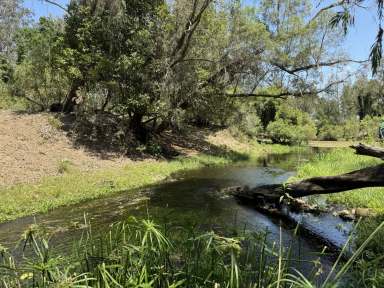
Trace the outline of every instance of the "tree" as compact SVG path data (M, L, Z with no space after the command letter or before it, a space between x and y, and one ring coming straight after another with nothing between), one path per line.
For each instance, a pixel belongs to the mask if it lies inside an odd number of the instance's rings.
M368 0L340 0L336 1L321 9L318 14L331 9L338 8L338 10L333 17L331 21L332 26L335 27L340 25L343 29L345 34L347 34L349 27L354 25L355 21L355 14L357 9L361 9L365 3L370 4ZM382 55L383 35L384 31L382 27L384 7L384 0L374 0L374 4L377 11L378 19L377 35L376 38L375 43L373 43L369 57L371 61L373 75L377 73L381 63Z
M384 164L376 166L367 168L336 176L317 177L289 184L284 186L280 185L273 185L256 188L254 191L244 193L245 199L256 199L260 200L259 197L274 201L279 201L280 197L288 192L292 197L300 197L312 195L334 193L367 187L384 187ZM348 27L354 23L354 19L351 10L359 6L365 0L358 0L354 1L346 0L340 0L329 5L321 9L315 16L316 17L325 11L338 7L343 8L333 18L331 22L334 27L341 23L346 34L348 30ZM377 74L382 55L382 44L383 30L381 27L381 22L383 17L384 5L384 1L380 0L376 0L378 15L379 13L379 29L376 42L372 47L370 56L372 63L372 68L373 74ZM381 158L384 159L384 149L373 147L361 144L351 147L355 149L357 154ZM360 103L361 108L371 108L364 105L368 103ZM361 97L361 102L365 102L367 97ZM369 100L373 96L370 93Z
M104 110L110 105L109 109L129 117L130 127L139 138L144 139L146 132L143 124L144 118L150 116L159 98L159 90L158 79L162 76L161 60L162 42L159 36L162 28L159 14L161 9L162 1L146 1L72 1L68 9L64 42L67 48L65 50L67 70L72 83L71 88L64 106L64 112L72 111L76 101L80 101L78 92L80 88L88 92L97 89L105 90L104 96L101 100L98 109ZM85 103L92 101L92 96L81 99Z
M11 79L13 67L15 63L16 56L15 51L15 47L16 43L14 38L18 29L27 21L27 16L29 15L29 11L22 7L22 0L2 0L0 10L0 76L0 80L7 82Z
M17 64L11 84L14 95L28 99L33 109L44 110L48 109L51 104L63 101L69 88L68 80L61 66L63 59L62 51L63 39L63 21L47 18L40 18L39 22L32 26L22 28L18 30L15 37L15 41L17 45L16 54L16 62Z
M316 138L316 128L309 115L305 113L286 104L282 104L279 108L276 115L275 121L270 123L267 128L267 132L268 132L271 138L275 143L287 144L300 144L309 140L312 140Z

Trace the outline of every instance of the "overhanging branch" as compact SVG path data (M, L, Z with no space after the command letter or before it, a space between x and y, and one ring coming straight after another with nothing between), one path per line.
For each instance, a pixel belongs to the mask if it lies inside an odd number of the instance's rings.
M292 75L296 75L295 73L309 70L321 67L330 67L338 64L353 63L365 63L369 61L370 60L356 61L358 60L345 59L341 59L343 60L338 60L327 62L322 62L318 63L310 64L303 66L290 68L281 63L276 62L272 62L271 64L276 67Z
M258 97L282 98L283 98L291 96L296 97L300 97L308 95L316 95L327 91L333 87L335 85L343 83L346 80L339 80L341 81L336 81L329 84L325 87L317 90L301 91L286 91L279 93L274 94L268 93L226 93L223 95L230 97L237 98Z
M41 0L55 6L63 10L67 13L69 13L68 9L65 7L54 1L50 0Z

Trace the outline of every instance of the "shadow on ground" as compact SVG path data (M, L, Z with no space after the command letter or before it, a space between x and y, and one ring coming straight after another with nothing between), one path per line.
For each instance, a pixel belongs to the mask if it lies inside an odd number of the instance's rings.
M181 132L167 131L160 134L152 135L146 146L136 140L133 134L126 131L127 124L122 121L115 116L99 114L89 119L76 119L75 115L61 115L57 117L62 123L62 128L73 141L75 148L83 147L89 152L103 159L110 159L119 155L123 155L134 160L141 160L151 158L156 158L171 159L181 156L191 156L202 153L208 155L225 157L235 161L244 161L250 159L247 155L230 149L224 145L214 145L206 140L209 134L215 132L215 129L199 129L195 127L190 127L185 131Z

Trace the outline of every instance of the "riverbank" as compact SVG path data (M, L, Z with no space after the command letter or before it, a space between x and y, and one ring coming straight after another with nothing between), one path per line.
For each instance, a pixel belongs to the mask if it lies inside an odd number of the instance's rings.
M114 155L107 157L103 154L92 153L82 147L78 147L58 128L54 119L48 114L25 115L2 111L1 114L5 121L0 121L0 128L2 136L0 154L1 164L0 195L0 222L11 220L24 216L43 213L58 207L73 204L126 190L143 187L163 181L176 172L195 169L210 165L222 165L240 161L248 161L257 159L268 154L286 153L295 149L279 145L266 145L246 140L240 141L236 139L227 131L192 131L186 140L191 148L179 147L180 155L170 160L148 157L144 159L135 160L128 155ZM192 139L198 139L194 144Z
M382 163L381 160L370 157L356 155L352 149L344 148L340 148L329 151L328 153L322 153L318 155L308 163L305 164L298 168L298 172L296 177L289 179L292 181L319 176L331 176L346 173ZM335 204L342 204L350 208L369 208L380 214L384 214L384 210L383 206L384 200L384 188L365 188L346 192L326 195L315 197L325 197L327 202Z

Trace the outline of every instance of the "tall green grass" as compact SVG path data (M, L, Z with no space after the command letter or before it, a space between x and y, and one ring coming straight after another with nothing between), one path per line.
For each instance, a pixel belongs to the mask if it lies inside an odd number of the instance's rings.
M343 149L337 149L333 150L328 153L321 153L310 162L298 168L298 172L296 177L290 179L289 181L294 181L317 176L331 176L346 173L382 163L382 161L371 157L355 155L352 149L345 148ZM343 204L353 208L364 207L373 209L379 213L384 213L384 188L366 188L351 191L332 194L325 196L329 202Z
M341 255L337 260L329 273L325 275L318 260L307 264L312 266L314 271L305 276L299 271L295 271L291 265L292 261L301 259L293 259L291 251L283 247L281 243L269 243L265 234L238 232L233 235L224 236L212 231L203 233L191 227L177 227L159 226L150 219L139 220L133 218L128 221L115 224L102 236L94 236L90 229L84 234L83 238L74 244L74 252L67 257L59 256L34 226L24 234L24 241L21 246L28 257L24 257L21 261L16 261L5 248L0 249L0 287L142 287L226 287L230 288L251 287L371 287L372 280L362 277L349 277L347 272L353 269L356 274L368 276L358 263L368 243L384 225L379 226L345 263L341 263ZM383 277L383 270L379 276Z

